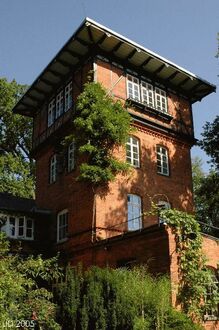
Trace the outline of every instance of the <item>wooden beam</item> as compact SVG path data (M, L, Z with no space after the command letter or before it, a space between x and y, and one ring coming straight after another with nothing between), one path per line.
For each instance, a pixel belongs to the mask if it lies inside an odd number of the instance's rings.
M190 79L192 78L188 77L186 78L176 86L179 87L180 87L184 85L189 81L190 81Z
M38 98L29 94L29 95L26 96L28 97L34 101L39 102L37 101L41 101L42 100Z
M84 46L88 47L88 46L92 45L91 44L85 41L79 37L76 37L75 40L76 40Z
M149 58L144 61L140 66L142 68L148 64L153 58L149 56Z
M155 73L155 75L160 72L164 69L166 65L164 64L163 64L153 72L154 75Z
M126 59L129 60L136 54L137 50L135 49L131 51L129 55L128 55Z
M69 68L70 66L71 68L71 64L68 62L62 59L57 59L57 62L61 63L62 65Z
M65 49L66 53L67 52L74 57L79 58L82 56L78 53L69 49Z
M95 43L94 38L92 33L90 24L88 25L87 26L87 30L89 37L89 38L91 42L91 43Z
M176 71L175 72L171 74L168 78L165 79L167 80L171 80L175 78L179 73L180 72Z
M97 42L98 45L101 45L105 40L108 36L105 32L104 34Z
M45 92L39 88L38 87L34 87L35 90L39 93L45 96L46 96L50 93Z
M195 86L191 88L190 92L193 92L204 83L200 82L198 82Z
M120 42L119 42L115 45L111 51L112 53L118 51L118 50L121 46L123 43L121 40Z
M61 78L64 76L62 74L52 69L49 69L48 71L53 74L53 75L57 77Z
M55 84L54 84L50 81L47 79L42 77L42 78L39 79L39 81L41 81L48 85L52 87L54 87Z

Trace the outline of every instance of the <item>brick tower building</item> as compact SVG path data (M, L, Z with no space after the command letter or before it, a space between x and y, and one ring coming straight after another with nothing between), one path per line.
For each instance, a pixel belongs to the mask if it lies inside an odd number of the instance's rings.
M216 90L215 86L156 54L87 18L34 82L15 107L14 111L25 116L33 117L33 147L32 154L36 161L36 204L38 208L51 210L52 216L48 217L48 239L51 249L63 251L63 260L69 260L74 264L82 261L85 266L95 264L101 266L119 266L146 262L152 273L164 272L170 274L173 281L177 281L177 262L174 256L174 240L165 228L159 225L158 217L148 217L141 215L150 209L151 201L163 207L171 207L190 212L193 211L192 182L190 150L195 143L191 105ZM80 160L75 155L76 146L73 142L64 149L60 144L64 137L71 132L71 117L77 97L81 92L91 69L95 81L100 82L115 99L119 99L124 104L128 102L128 110L133 120L136 131L128 138L126 150L120 148L116 153L133 166L131 174L126 176L118 175L116 181L110 184L108 190L99 189L96 194L89 185L77 181ZM216 241L206 237L211 243L213 254L211 265L216 268L219 253Z

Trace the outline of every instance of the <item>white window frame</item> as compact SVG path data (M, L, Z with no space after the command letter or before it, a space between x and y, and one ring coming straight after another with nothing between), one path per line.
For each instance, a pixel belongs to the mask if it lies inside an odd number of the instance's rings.
M129 74L128 73L126 78L127 80L127 92L128 98L135 100L139 102L140 102L141 98L140 99L140 94L139 79Z
M164 90L157 87L155 87L155 102L156 110L160 111L161 112L166 113L168 112L167 105L167 96L165 91Z
M131 99L146 105L147 106L153 108L158 111L165 113L168 113L168 109L167 94L165 90L161 88L152 85L152 84L145 81L144 78L140 80L136 77L130 74L127 74L126 78L127 98Z
M56 119L60 117L62 115L63 111L63 90L59 92L56 97Z
M32 240L34 240L34 220L30 218L25 216L9 215L5 215L6 220L4 225L2 226L1 230L6 233L7 237L15 239ZM13 228L13 233L12 235L11 226L10 222L13 220L14 223ZM30 229L31 231L31 235L27 235L27 231ZM31 227L28 227L28 222L31 221ZM23 223L21 226L20 223L22 219ZM20 230L22 227L22 233L21 235Z
M55 98L54 98L49 102L48 107L48 127L49 127L54 123L55 117Z
M68 238L68 211L69 210L65 209L63 210L57 214L57 242L62 242L67 240ZM63 221L63 223L60 222Z
M168 152L167 148L164 147L160 145L158 145L156 146L157 162L157 173L167 176L169 176L169 161Z
M140 166L140 152L139 143L139 139L133 136L129 136L126 145L126 159L127 163L131 164L134 167L139 168Z
M133 194L128 194L127 197L127 217L128 227L128 231L132 231L139 230L142 228L142 200L140 196Z
M159 225L166 225L165 220L164 222L164 218L163 220L160 215L160 211L167 209L170 209L171 207L170 203L166 201L161 200L157 203L159 218L158 216Z
M74 141L68 146L68 150L67 161L68 162L67 167L68 172L71 172L75 167L75 141Z
M218 320L219 318L219 311L217 307L217 310L215 310L212 308L207 309L205 310L204 319L205 321ZM211 269L212 273L212 278L215 286L217 286L217 290L219 290L219 282L218 277L214 271L212 270ZM211 297L212 293L212 287L208 286L207 289L207 291L205 299L206 303Z
M50 159L50 169L49 182L52 183L56 182L57 178L57 156L55 153Z
M146 82L142 80L141 83L141 91L142 103L143 103L152 108L154 108L154 89L153 85Z
M73 102L72 87L72 81L70 82L66 85L64 90L65 100L64 111L67 112L72 106Z

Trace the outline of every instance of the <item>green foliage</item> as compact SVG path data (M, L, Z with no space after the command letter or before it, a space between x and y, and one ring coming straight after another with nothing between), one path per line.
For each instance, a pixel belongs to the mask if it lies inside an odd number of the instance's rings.
M213 226L219 227L219 173L212 170L206 175L202 172L201 165L202 165L201 160L196 158L193 162L193 184L194 198L196 209L196 216L197 220ZM215 230L211 228L207 226L201 229L208 233L218 237L219 235L219 230Z
M203 128L204 130L202 134L201 134L203 138L199 141L199 145L207 154L207 155L211 157L211 161L216 170L219 171L219 116L216 116L216 117L212 123L208 122L207 121L205 125Z
M61 285L59 289L58 299L60 307L60 320L63 320L63 327L65 330L80 329L86 330L90 329L109 330L127 330L131 329L140 330L162 330L171 329L178 330L183 329L194 330L199 328L194 325L193 322L179 312L174 313L170 304L170 281L165 277L152 278L143 267L136 268L132 270L120 269L115 270L107 268L103 269L94 267L83 273L80 268L68 269L67 272L66 282ZM174 327L177 323L178 328ZM188 327L183 328L184 324Z
M52 301L53 295L44 287L38 285L39 281L46 283L59 277L60 277L60 271L57 265L57 258L53 258L45 260L40 256L36 258L32 257L32 256L22 260L18 255L9 255L9 244L2 232L0 232L0 315L0 321L1 329L6 322L8 322L15 325L16 320L29 320L33 311L37 313L39 323L43 325L43 329L60 329L60 326L55 322L56 306Z
M27 89L27 85L20 85L14 80L9 82L4 78L0 78L0 191L6 191L22 197L33 197L34 183L34 179L33 175L34 171L34 165L30 155L32 140L32 119L12 113L12 109L18 100ZM25 184L27 185L26 190L24 188Z
M99 83L92 82L90 83L86 83L83 91L78 98L73 119L74 134L69 138L74 138L78 147L79 153L84 156L85 162L81 164L80 171L79 180L89 182L96 185L110 181L114 179L116 174L122 172L126 172L129 168L128 164L117 159L113 155L113 151L121 145L126 143L130 130L130 115L124 109L121 102L113 100L106 92Z
M33 198L34 194L34 186L33 177L30 173L29 167L23 159L19 156L15 156L11 153L6 153L8 154L0 155L0 191L10 193L15 196L17 196L29 198Z
M219 292L212 278L212 274L206 265L206 259L202 251L202 237L199 225L193 216L184 212L172 209L161 211L161 217L172 229L175 236L177 253L178 253L179 274L180 278L178 298L185 313L197 319L202 319L204 313L208 305L216 309L219 302ZM213 292L210 299L205 304L208 288L211 287Z

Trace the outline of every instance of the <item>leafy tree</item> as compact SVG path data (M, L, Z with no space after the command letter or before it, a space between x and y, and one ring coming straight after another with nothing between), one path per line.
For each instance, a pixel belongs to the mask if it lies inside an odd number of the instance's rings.
M219 171L219 116L216 116L216 117L212 123L208 122L207 121L203 128L204 130L202 134L203 139L199 141L199 144L203 150L207 153L207 155L211 157L211 161L216 170Z
M59 289L58 299L60 308L60 319L64 321L63 326L65 330L80 329L86 330L90 329L109 330L131 329L138 330L160 330L169 329L197 330L203 328L196 325L186 316L182 313L173 310L170 304L170 281L165 277L152 278L143 267L136 268L131 270L121 269L114 270L109 268L101 269L97 267L93 267L82 274L81 268L68 269L67 273L66 282L61 285Z
M39 323L43 325L43 329L57 330L61 328L55 320L56 306L53 302L53 294L47 290L45 286L39 286L39 281L49 284L48 281L56 279L60 276L60 271L57 265L57 259L53 258L45 260L40 256L36 257L28 257L27 259L23 259L18 255L9 255L9 243L2 232L0 232L0 316L0 329L7 328L7 324L11 325L10 328L15 329L18 321L24 320L24 324L27 323L25 327L30 328L31 315L33 311L37 314Z
M27 88L27 86L18 84L15 80L9 82L4 78L0 78L0 191L6 191L22 197L33 197L34 183L34 164L30 154L31 147L32 125L32 120L26 117L15 114L12 112L12 108ZM26 191L24 188L26 185Z
M33 178L30 174L29 166L26 166L26 162L19 156L15 156L11 153L7 153L9 154L0 155L0 192L9 192L15 196L26 197L30 197L30 198L34 196L34 189Z
M126 143L128 135L130 132L130 115L124 109L121 102L113 100L107 93L99 83L91 82L85 84L84 91L79 95L73 119L74 135L68 138L75 140L80 154L83 155L84 162L80 166L80 171L79 180L89 182L94 185L98 185L102 183L106 183L114 179L116 174L120 172L127 171L129 167L126 163L114 157L113 152L118 147Z
M202 164L201 160L198 158L193 159L193 184L194 198L196 209L196 216L197 220L216 227L219 227L219 175L216 171L212 170L206 175L204 173L201 168ZM209 233L219 236L219 230L213 229L209 227L202 228Z

